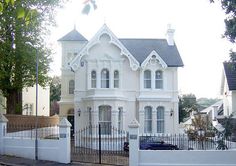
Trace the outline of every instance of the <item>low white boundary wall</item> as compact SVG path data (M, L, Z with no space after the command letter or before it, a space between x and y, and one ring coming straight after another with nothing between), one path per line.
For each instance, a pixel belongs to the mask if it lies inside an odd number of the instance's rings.
M59 126L59 132L60 138L58 139L38 139L38 159L41 160L55 161L61 163L70 163L71 158L70 155L70 130L71 124L66 120L68 119L63 118L60 123ZM10 137L6 136L6 129L7 119L0 114L0 154L5 155L13 155L18 157L22 157L31 159L35 159L35 139L24 138L14 137Z
M204 166L236 166L236 151L224 150L226 151L199 151L177 150L173 151L167 150L158 151L146 150L140 150L139 153L139 166L152 166L156 165L161 166Z
M132 166L236 166L236 150L204 150L206 151L200 150L145 150L139 150L139 123L135 120L134 120L130 123L129 128L129 165Z

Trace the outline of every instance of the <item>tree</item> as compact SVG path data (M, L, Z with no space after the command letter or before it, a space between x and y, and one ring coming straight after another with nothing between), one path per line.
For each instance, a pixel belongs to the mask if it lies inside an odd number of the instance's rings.
M48 81L48 77L47 74L49 70L49 63L51 62L50 51L47 47L43 39L48 33L48 26L55 24L54 15L55 8L62 4L63 0L52 0L48 1L40 0L13 0L15 4L10 4L8 0L0 0L2 8L0 16L0 87L3 95L7 100L7 114L22 114L22 91L23 87L32 86L36 83L36 56L39 56L39 84L44 87Z
M224 11L225 11L226 17L224 21L225 23L226 29L224 35L227 39L233 43L236 41L236 1L234 0L221 0L220 3L221 1L221 6ZM211 3L215 2L215 0L210 0Z
M58 101L60 101L61 95L61 81L60 77L56 76L54 76L54 77L50 79L50 115L59 114L59 106Z
M193 94L184 94L186 95L179 96L179 122L183 122L186 117L190 116L190 113L193 111L197 111L197 107L196 96Z

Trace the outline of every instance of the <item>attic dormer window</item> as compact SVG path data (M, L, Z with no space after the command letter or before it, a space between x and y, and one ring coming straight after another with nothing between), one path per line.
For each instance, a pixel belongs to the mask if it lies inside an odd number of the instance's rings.
M144 88L147 89L151 89L151 71L149 70L145 70L144 73Z
M155 73L155 88L158 89L163 89L163 72L159 70L158 69Z

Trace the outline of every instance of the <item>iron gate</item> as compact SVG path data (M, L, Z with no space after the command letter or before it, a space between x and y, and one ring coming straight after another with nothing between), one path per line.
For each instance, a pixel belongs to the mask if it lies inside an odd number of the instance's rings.
M128 132L121 130L119 130L113 127L112 126L99 124L100 125L94 126L89 126L74 133L75 137L72 141L72 146L71 151L72 149L71 157L72 155L72 161L86 162L91 163L107 164L118 165L128 165L129 156L129 152L124 150L124 143L128 141Z

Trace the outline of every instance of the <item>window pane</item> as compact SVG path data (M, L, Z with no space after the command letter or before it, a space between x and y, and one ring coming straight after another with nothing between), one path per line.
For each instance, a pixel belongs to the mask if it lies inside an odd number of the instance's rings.
M151 80L144 80L144 88L151 88Z
M151 79L151 71L147 70L145 71L144 72L144 79Z
M99 106L99 123L101 127L101 134L111 134L111 107L109 106Z
M74 94L74 90L75 86L74 80L70 80L69 83L69 94Z
M158 89L163 89L163 81L161 80L156 80L155 83L155 88Z
M144 72L144 88L151 88L151 71L147 70L145 71Z
M114 71L114 88L119 88L119 72L118 71Z
M164 107L158 107L157 110L157 133L164 133Z
M155 88L158 89L163 89L163 72L161 71L156 71L155 74Z
M152 131L152 108L148 106L143 109L145 109L144 118L145 118L144 121L145 125L144 123L144 132L147 133L151 133Z
M109 88L109 71L107 69L103 69L101 73L101 88Z
M96 71L92 71L91 74L91 86L92 88L96 88Z

